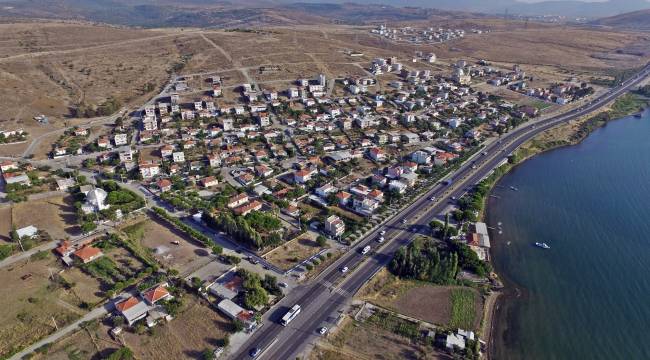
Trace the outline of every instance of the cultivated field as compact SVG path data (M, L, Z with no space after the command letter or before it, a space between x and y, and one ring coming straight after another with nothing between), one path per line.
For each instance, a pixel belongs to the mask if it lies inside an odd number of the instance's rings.
M464 287L430 285L413 281L399 279L391 274L387 270L383 270L358 293L358 298L411 317L435 324L452 327L462 327L475 330L479 328L483 311L483 302L480 295L475 289Z

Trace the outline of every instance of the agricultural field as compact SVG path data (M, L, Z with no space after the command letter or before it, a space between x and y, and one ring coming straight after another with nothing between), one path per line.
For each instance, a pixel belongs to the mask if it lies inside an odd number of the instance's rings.
M402 280L389 273L387 270L383 270L358 293L358 298L405 315L435 324L450 327L476 330L480 327L483 305L483 301L477 290L468 287L448 286L437 286L410 280Z

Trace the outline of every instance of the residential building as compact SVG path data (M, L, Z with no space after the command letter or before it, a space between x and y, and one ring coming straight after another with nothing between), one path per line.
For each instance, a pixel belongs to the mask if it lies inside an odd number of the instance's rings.
M330 215L325 221L324 227L326 232L334 237L340 237L345 231L345 225L343 221L339 217L335 215Z
M185 157L184 152L180 151L179 152L175 152L172 154L172 158L174 163L181 163L185 162Z
M246 203L248 203L249 199L248 195L245 193L241 193L230 198L228 202L227 207L232 209L240 206Z

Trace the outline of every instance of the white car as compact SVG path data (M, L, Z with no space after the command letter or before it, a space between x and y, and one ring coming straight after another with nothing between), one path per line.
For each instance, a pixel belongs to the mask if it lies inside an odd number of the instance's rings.
M386 239L382 236L377 239L377 240L379 243L383 243L385 240Z
M433 196L428 199L431 201L435 201L436 200L435 196Z
M346 265L345 267L341 268L341 272L343 273L347 273L349 269Z
M381 234L382 236L386 234L386 232L387 231L383 230L380 232L380 236Z
M407 219L402 219L402 222L401 220L402 224L406 224L407 223Z
M288 286L288 284L284 282L282 282L278 283L279 286L283 288L289 287Z
M326 334L328 330L327 327L321 327L318 331L320 335L324 335Z

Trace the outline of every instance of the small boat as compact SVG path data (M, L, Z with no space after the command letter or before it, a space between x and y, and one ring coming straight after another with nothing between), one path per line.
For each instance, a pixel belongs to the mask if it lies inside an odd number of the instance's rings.
M550 246L545 243L536 242L535 245L535 246L545 249L550 249Z
M633 116L636 118L641 118L642 117L642 113L638 113Z
M514 191L518 191L518 188L514 187L515 186L510 186L510 189Z

